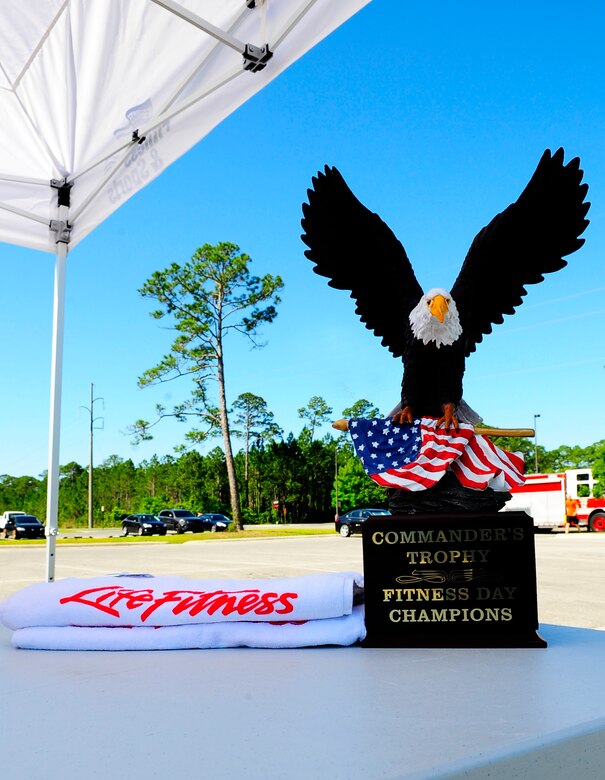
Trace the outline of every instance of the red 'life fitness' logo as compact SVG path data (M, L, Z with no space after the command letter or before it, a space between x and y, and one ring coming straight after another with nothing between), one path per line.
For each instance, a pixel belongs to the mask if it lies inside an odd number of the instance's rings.
M175 616L187 612L192 618L203 612L209 615L220 614L224 616L249 614L259 616L276 615L285 615L291 613L294 609L292 601L298 598L298 594L293 592L262 592L257 589L233 591L218 590L214 591L174 590L155 592L152 588L140 589L130 589L117 585L86 589L60 599L60 604L77 603L105 613L120 619L125 612L132 616L133 612L140 611L139 617L141 622L145 622L156 610L165 605L173 605L170 610Z

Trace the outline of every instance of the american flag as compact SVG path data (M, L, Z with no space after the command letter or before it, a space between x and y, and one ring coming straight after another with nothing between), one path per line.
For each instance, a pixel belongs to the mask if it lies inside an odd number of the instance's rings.
M391 419L371 419L357 418L349 420L349 431L356 453L368 475L379 485L413 491L423 490L436 484L448 469L452 471L463 485L472 489L483 490L488 486L496 490L507 490L524 482L523 472L524 466L523 458L517 454L501 450L484 436L476 435L471 425L460 424L459 429L446 432L443 427L437 428L437 418L422 417L411 424L394 424Z

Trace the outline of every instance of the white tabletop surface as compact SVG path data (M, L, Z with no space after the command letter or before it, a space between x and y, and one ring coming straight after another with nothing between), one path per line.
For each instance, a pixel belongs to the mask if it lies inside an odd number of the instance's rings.
M605 632L543 624L538 632L549 643L546 649L369 649L360 647L283 650L240 649L143 652L56 652L16 650L10 644L11 631L0 627L0 709L2 713L2 740L0 744L0 777L15 780L78 780L96 778L197 778L261 780L387 778L434 778L449 770L472 769L484 761L558 740L560 735L605 728Z

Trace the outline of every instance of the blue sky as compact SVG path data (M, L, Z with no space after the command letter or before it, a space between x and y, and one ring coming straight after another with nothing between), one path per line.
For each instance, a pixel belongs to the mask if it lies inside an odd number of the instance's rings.
M375 0L240 109L91 234L68 257L60 463L88 464L90 382L94 383L94 417L102 417L94 436L95 466L113 454L136 461L173 454L187 427L167 421L158 427L153 442L134 447L125 431L138 418L152 418L155 404L182 400L190 390L185 380L155 388L138 390L137 378L163 356L173 335L148 315L153 305L136 292L153 271L187 260L201 244L232 241L253 258L252 272L280 274L285 282L278 318L264 330L265 348L251 351L247 342L230 338L226 345L228 401L247 391L263 396L283 431L298 434L302 425L296 410L316 394L326 399L336 420L356 399L367 398L386 414L398 400L402 366L355 317L353 302L313 273L300 238L301 205L314 174L327 163L338 167L357 196L388 223L402 241L423 287L451 286L473 237L493 216L517 198L546 148L564 147L567 159L580 155L592 205L585 247L570 257L568 267L530 288L522 306L487 338L467 361L464 398L491 426L530 427L538 419L538 443L550 449L566 444L584 446L605 438L605 121L603 32L605 13L600 2L469 2L461 4ZM0 244L2 361L0 384L0 474L37 476L47 467L50 362L54 259L51 255Z

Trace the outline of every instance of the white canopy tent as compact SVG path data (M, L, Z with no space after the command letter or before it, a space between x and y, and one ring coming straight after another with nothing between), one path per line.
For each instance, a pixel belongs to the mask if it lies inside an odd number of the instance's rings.
M47 580L53 581L58 515L59 455L65 277L67 252L122 204L211 131L222 120L371 0L181 0L38 0L34 3L4 0L0 6L0 241L51 252L56 256L51 371L47 515Z

